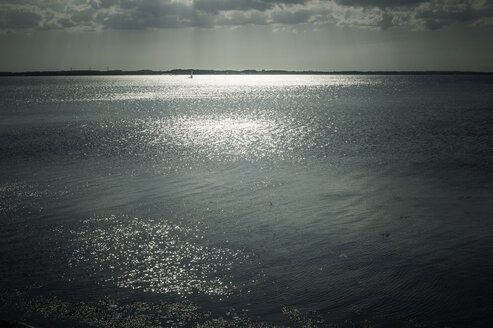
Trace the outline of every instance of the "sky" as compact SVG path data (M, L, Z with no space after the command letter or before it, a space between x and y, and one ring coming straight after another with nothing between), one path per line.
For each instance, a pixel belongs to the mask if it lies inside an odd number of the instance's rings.
M212 69L270 69L339 71L344 70L448 70L493 71L493 0L197 0L0 0L0 71L63 70L77 69L166 70L177 68Z

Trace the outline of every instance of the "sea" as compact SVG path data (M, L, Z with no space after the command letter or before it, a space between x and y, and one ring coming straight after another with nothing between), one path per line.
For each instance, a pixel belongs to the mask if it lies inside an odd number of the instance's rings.
M493 327L493 75L435 75L219 75L169 76L1 77L0 85L0 321L25 322L36 327L393 327Z

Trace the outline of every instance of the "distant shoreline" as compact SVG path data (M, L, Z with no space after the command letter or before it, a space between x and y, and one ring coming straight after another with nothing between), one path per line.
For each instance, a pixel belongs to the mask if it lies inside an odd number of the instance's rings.
M192 70L194 75L493 75L493 72L459 71L299 71L277 70L207 70L185 69L174 69L166 71L140 70L127 71L121 70L109 70L105 71L93 70L47 71L6 72L0 72L0 76L111 76L134 75L189 75Z

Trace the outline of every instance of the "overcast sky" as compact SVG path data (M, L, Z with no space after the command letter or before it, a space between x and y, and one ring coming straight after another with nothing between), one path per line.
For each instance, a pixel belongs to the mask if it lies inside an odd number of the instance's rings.
M0 0L0 71L79 69L144 69L165 70L174 68L330 70L460 70L493 71L493 0L237 0Z

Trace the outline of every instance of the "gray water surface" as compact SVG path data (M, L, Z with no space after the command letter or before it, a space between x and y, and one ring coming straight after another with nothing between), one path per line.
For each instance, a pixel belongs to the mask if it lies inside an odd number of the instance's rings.
M112 325L126 326L253 326L255 322L293 327L325 327L331 323L344 327L490 327L492 319L493 267L493 77L483 76L262 76L173 76L0 78L0 299L0 319L22 319L38 324L108 327Z

